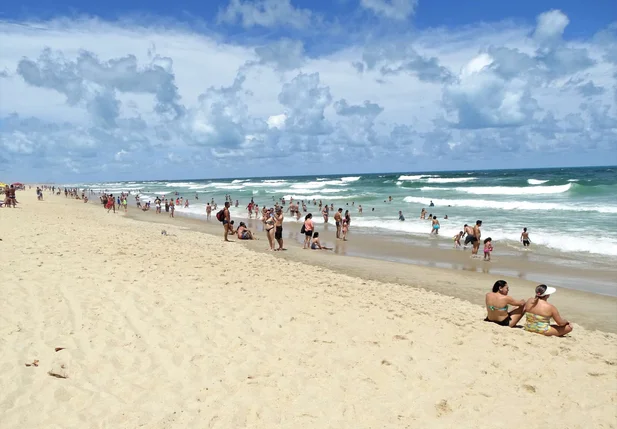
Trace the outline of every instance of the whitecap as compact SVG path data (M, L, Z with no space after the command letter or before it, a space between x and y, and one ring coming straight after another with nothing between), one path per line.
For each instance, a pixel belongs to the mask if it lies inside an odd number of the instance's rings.
M544 186L522 187L504 187L500 186L492 187L461 187L453 188L457 191L469 194L482 195L518 195L541 194L555 194L567 192L571 188L572 184L566 184L564 185Z
M529 179L527 180L528 184L533 185L540 185L549 181L547 180Z
M429 183L463 183L477 180L477 178L473 177L469 177L465 178L428 178L427 181Z
M527 201L499 201L476 199L431 199L436 206L445 207L449 206L460 207L469 207L482 209L487 208L506 210L548 211L550 210L573 211L595 212L604 213L617 213L617 206L585 206L557 203L551 203ZM429 206L431 200L428 198L406 196L403 201L410 203L415 203Z

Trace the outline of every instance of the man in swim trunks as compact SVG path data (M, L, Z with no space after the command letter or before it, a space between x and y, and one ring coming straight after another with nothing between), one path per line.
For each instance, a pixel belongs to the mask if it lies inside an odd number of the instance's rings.
M475 238L475 241L473 241L473 246L472 255L477 255L479 248L480 244L481 232L480 227L482 226L482 222L481 220L477 220L476 224L473 229L473 233Z
M275 218L275 239L279 246L277 250L281 251L282 250L287 250L283 248L283 221L284 217L282 207L276 207Z
M340 239L341 230L342 224L342 215L343 209L339 208L337 212L335 213L334 217L336 228L336 239Z
M464 247L466 248L471 242L472 246L475 239L475 237L473 232L473 228L467 224L465 224L464 227L464 232L466 236L464 243Z
M228 234L232 231L233 231L233 227L231 224L230 214L229 209L230 204L227 200L227 202L225 202L225 206L223 214L223 221L222 221L224 228L224 241L229 242L228 238Z
M521 235L520 240L525 248L527 248L530 246L530 242L529 233L528 234L527 229L525 226Z

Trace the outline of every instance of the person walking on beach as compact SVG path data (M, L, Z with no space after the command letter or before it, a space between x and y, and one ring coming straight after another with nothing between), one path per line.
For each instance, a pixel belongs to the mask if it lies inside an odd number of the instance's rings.
M175 202L174 204L173 198L170 202L169 207L170 217L173 218L174 218L175 206Z
M473 246L472 255L477 257L478 252L479 250L481 234L481 230L480 228L482 224L482 220L477 220L475 225L473 229L473 237L474 235Z
M283 212L282 207L277 207L275 215L275 238L279 246L276 250L280 251L287 250L283 246L283 224L284 216Z
M108 198L107 209L108 207L108 213L113 209L114 214L116 212L115 207L116 207L115 200L113 196L113 194L110 194Z
M527 300L525 306L526 318L526 322L524 326L524 330L529 332L541 334L547 336L562 336L572 332L573 328L569 321L565 320L560 316L559 312L555 306L547 302L550 295L556 292L556 289L542 284L536 287L534 297ZM552 317L556 324L551 325L550 321Z
M341 238L342 214L343 209L339 208L337 212L335 213L334 217L336 229L336 238L339 239Z
M211 217L212 207L209 202L208 204L207 202L206 208L207 220L210 220Z
M525 249L528 249L530 245L531 240L530 242L529 234L527 231L527 227L523 228L523 232L521 234L520 240L523 245Z
M499 280L493 284L492 292L486 294L485 299L487 311L487 317L483 320L503 326L515 327L525 313L525 306L526 302L524 299L520 300L516 300L512 297L508 295L509 287L505 280ZM513 311L508 311L508 305L516 307Z
M266 210L263 219L264 227L269 243L270 248L266 250L275 251L274 245L275 237L275 225L274 212L272 208Z

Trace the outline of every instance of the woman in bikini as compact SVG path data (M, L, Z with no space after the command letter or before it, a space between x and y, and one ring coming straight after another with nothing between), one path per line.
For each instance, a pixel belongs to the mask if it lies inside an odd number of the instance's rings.
M516 300L512 297L508 295L509 287L505 280L499 280L493 285L492 292L487 293L485 299L487 310L487 316L484 321L492 322L501 326L515 327L522 317L525 312L525 300ZM513 311L508 311L509 305L516 307Z
M310 247L310 242L313 235L314 225L313 221L312 220L312 214L310 213L305 216L305 219L303 227L303 228L305 236L303 247L303 249L306 249Z
M269 242L270 248L269 250L273 251L275 250L274 246L275 240L275 223L274 214L272 209L269 209L264 212L264 226L267 236Z
M557 291L555 288L544 285L536 286L535 297L528 299L525 306L526 316L526 322L524 328L527 332L538 333L547 336L562 336L572 332L573 328L569 321L562 318L555 306L547 302L549 296ZM551 317L557 324L550 325Z

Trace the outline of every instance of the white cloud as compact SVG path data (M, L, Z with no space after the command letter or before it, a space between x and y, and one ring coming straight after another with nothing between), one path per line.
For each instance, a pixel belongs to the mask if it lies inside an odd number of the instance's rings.
M277 115L273 115L268 118L267 123L270 128L274 128L281 129L284 127L287 116L284 114L281 114Z
M534 33L534 37L541 45L549 45L560 42L565 29L569 23L569 18L564 13L559 10L553 10L540 14L537 19L537 26Z
M284 26L299 29L303 29L308 27L314 17L312 12L307 9L300 9L296 8L292 5L290 0L258 0L253 2L240 0L230 0L228 6L219 12L218 19L220 23L234 24L238 22L245 28L249 28L257 26L265 27Z
M414 12L418 2L417 0L360 0L360 4L363 8L371 11L377 15L396 20L403 20L409 18Z
M405 34L390 33L358 39L356 32L347 39L340 35L325 53L314 45L314 35L274 38L268 31L261 38L230 42L221 34L202 34L187 28L142 26L131 23L109 23L97 20L69 20L18 24L0 22L0 147L5 171L9 164L35 179L46 170L68 177L105 179L115 175L161 177L161 168L168 177L196 177L205 175L290 174L334 171L353 160L354 170L406 170L413 161L423 168L455 167L472 152L477 159L499 159L500 154L540 160L576 153L602 161L614 151L617 138L617 83L613 58L615 26L604 29L588 40L563 40L569 18L557 10L539 16L535 29L506 23L485 24L454 30L443 28ZM290 2L263 1L255 3L236 1L229 5L242 11L228 16L248 27L283 26L283 16L289 11L295 29L301 28L301 16L315 18L315 13L294 8ZM262 171L273 160L279 160L276 172Z

